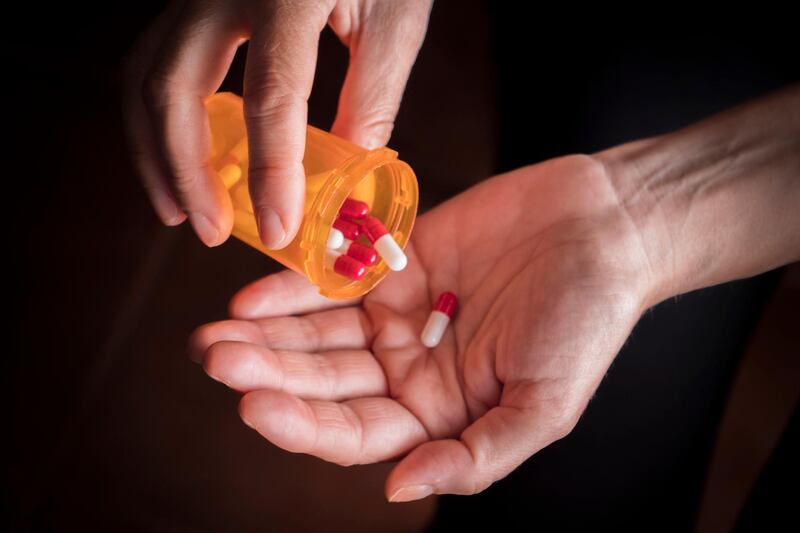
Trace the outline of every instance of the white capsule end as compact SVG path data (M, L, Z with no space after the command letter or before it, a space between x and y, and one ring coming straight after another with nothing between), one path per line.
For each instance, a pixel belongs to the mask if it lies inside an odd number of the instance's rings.
M349 248L353 241L343 236L343 241L341 245L337 248L337 251L341 252L342 254L346 254Z
M335 228L331 228L328 237L327 244L327 248L335 250L341 248L344 242L345 238L342 232Z
M444 312L434 310L432 311L426 324L422 331L420 339L423 345L429 348L434 348L439 344L449 323L450 319Z
M402 271L407 265L407 258L403 251L390 234L385 234L374 242L373 246L378 254L387 264L392 271Z

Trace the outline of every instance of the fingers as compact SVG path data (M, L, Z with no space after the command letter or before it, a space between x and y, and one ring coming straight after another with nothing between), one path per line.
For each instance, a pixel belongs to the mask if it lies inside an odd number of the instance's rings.
M347 399L370 396L385 396L388 390L385 376L381 366L368 350L349 350L328 352L320 354L271 349L251 343L224 341L212 345L205 356L203 364L205 371L213 378L240 392L246 392L264 389L282 391L306 399L338 401Z
M229 67L241 38L239 23L224 9L215 4L197 2L190 4L181 14L176 25L169 29L169 37L158 51L156 60L144 80L144 98L155 138L154 143L160 147L167 178L182 208L186 212L195 231L206 245L213 246L222 243L230 234L233 218L230 199L219 177L208 164L211 147L211 137L204 100L218 89Z
M261 239L265 246L272 249L281 248L291 242L299 227L303 212L305 180L302 162L304 153L307 121L307 100L311 90L315 68L319 35L330 13L329 3L309 0L293 3L291 11L279 3L258 3L262 11L254 16L259 23L254 30L248 51L244 89L244 109L249 141L249 187Z
M362 349L371 346L373 336L371 324L362 308L354 306L295 317L281 317L256 320L262 332L265 346L276 349L311 352L327 351L343 349Z
M494 482L506 476L524 461L539 450L569 433L578 420L570 415L574 410L544 410L540 405L534 408L535 402L524 399L522 405L508 405L508 394L503 393L505 402L489 411L464 430L459 440L441 440L425 443L415 449L396 466L387 479L386 494L388 499L395 502L410 501L422 498L430 494L472 494L482 491Z
M326 352L335 350L366 349L371 345L373 336L371 325L363 310L358 307L349 307L297 317L283 317L253 320L228 320L209 323L196 329L190 337L188 343L188 353L190 358L196 362L202 361L211 346L222 341L237 341L260 345L273 350L285 350L309 352Z
M206 324L197 328L190 336L187 345L187 354L192 361L199 363L203 360L207 351L213 344L223 341L237 341L258 344L265 342L261 328L254 322L243 320L226 320Z
M179 206L170 189L165 165L159 149L154 140L152 125L147 114L142 95L143 81L167 30L171 27L181 5L174 1L151 25L139 39L126 59L124 71L125 78L123 99L125 130L128 147L139 176L157 215L164 224L170 226L182 223L186 218L186 214Z
M313 455L325 460L343 465L362 464L387 460L399 455L427 440L427 435L421 424L410 412L395 401L387 398L363 398L340 403L324 401L306 401L284 392L268 390L247 393L240 402L240 415L245 422L274 444L288 451Z
M408 77L425 35L431 2L424 0L406 0L397 2L375 2L360 27L354 28L346 5L337 8L331 15L331 27L350 48L350 62L340 97L337 115L332 130L336 134L364 147L373 148L384 145L388 142Z
M307 278L290 270L286 270L265 277L244 287L233 297L229 306L230 315L234 318L245 319L272 317L308 313L333 308L353 305L360 300L331 300L319 294L319 289L312 284Z

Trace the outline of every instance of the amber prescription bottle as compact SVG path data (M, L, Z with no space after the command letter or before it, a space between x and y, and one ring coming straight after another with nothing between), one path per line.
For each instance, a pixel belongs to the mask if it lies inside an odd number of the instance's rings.
M303 162L306 178L305 212L299 231L293 241L283 249L271 250L264 247L259 238L247 183L248 154L242 99L231 93L217 93L206 100L206 108L209 116L213 146L211 164L219 173L231 196L234 209L233 235L291 269L306 276L324 296L334 299L357 298L375 287L390 271L384 260L370 268L362 279L353 282L325 267L326 246L329 232L343 202L349 197L368 203L371 215L380 219L402 249L406 246L415 220L418 204L418 187L415 174L407 164L397 158L397 153L387 147L369 150L311 126L307 128L306 147Z

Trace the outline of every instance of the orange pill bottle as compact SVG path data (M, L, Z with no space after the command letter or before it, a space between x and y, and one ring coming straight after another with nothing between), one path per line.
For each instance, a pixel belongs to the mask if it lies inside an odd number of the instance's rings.
M297 235L289 245L279 250L271 250L264 247L259 238L248 187L248 151L242 99L231 93L218 93L206 100L206 108L209 116L213 146L211 163L222 179L231 196L234 209L234 236L306 277L319 288L321 294L334 300L359 297L374 288L390 271L384 260L369 269L361 280L350 280L327 268L325 259L328 234L343 202L349 197L366 202L370 208L370 214L380 219L399 245L404 248L411 234L418 206L418 186L415 174L407 164L397 158L398 154L387 147L369 150L311 126L307 128L306 147L303 162L306 178L306 191L304 216Z

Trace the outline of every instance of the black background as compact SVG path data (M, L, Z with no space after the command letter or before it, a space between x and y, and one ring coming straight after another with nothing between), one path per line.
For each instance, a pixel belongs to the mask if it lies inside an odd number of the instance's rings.
M142 227L133 223L145 197L129 174L103 176L103 168L118 168L125 155L120 119L118 63L138 33L162 9L158 2L55 7L40 3L16 4L5 13L2 49L6 203L4 213L11 271L7 276L12 339L4 364L12 436L2 491L13 524L25 529L61 529L51 514L58 472L40 468L62 449L55 445L72 432L69 405L86 382L69 378L97 349L97 333L111 326L101 317L90 323L81 320L81 311L116 287L119 278L143 251L135 238ZM800 78L796 20L783 11L761 3L740 14L730 5L708 14L670 4L615 11L496 2L486 9L496 106L495 172L503 171L562 154L593 151L625 141L669 131ZM693 525L715 429L742 348L776 277L769 275L701 291L662 304L644 316L573 434L538 454L518 471L476 498L444 498L434 529L445 530L458 525L505 523L513 529L618 529L686 531ZM347 54L327 31L322 44L328 50L312 99L310 122L323 126L331 124ZM394 146L413 163L417 159L434 173L466 148L454 144L432 155L409 142L402 109ZM788 495L775 474L744 515L750 525L763 524L766 503L788 514ZM431 32L452 24L468 37L473 20L460 20L453 4L434 7ZM467 176L462 180L429 181L428 206L465 188L481 176ZM133 245L103 262L85 262L91 250L113 239L130 239ZM239 90L243 59L239 57L224 88ZM97 220L91 206L111 202L115 219ZM89 483L72 488L88 500L96 497ZM423 91L425 79L414 73L408 91ZM783 466L772 470L785 473L793 454L785 453ZM23 471L38 472L25 487ZM70 233L89 226L90 234ZM432 60L423 48L420 61ZM460 87L449 87L456 99Z

